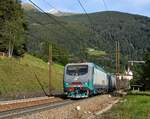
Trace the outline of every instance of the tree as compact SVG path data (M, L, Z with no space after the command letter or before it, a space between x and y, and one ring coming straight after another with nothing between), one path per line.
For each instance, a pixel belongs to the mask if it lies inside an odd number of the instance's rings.
M0 1L0 51L7 52L10 58L13 55L19 55L19 56L23 54L24 53L26 48L25 47L25 34L26 24L25 26L23 11L21 7L21 3L20 0L3 0L5 1Z
M60 46L54 43L46 42L42 43L43 47L42 46L43 51L42 49L42 53L41 57L39 53L39 55L44 61L48 61L49 47L49 45L52 45L52 60L55 62L59 63L63 65L66 65L69 61L69 55L68 51L64 48L63 48Z
M146 89L150 89L150 49L149 49L145 57L145 63L143 67L143 76L142 74L143 79L141 81L145 86Z
M144 60L145 60L145 64L140 64L133 67L134 73L133 71L134 76L134 80L131 80L131 84L138 84L143 85L143 90L149 90L150 88L150 49L149 49L146 54Z

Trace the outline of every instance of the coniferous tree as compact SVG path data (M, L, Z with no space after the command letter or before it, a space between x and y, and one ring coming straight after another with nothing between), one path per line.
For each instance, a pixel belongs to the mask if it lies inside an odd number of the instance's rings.
M24 20L22 7L21 9L21 1L19 0L1 0L0 3L0 51L8 53L8 54L10 58L13 54L16 55L22 55L25 51L25 30L26 26Z
M143 72L143 76L141 80L141 81L145 86L146 89L150 89L150 50L149 48L148 52L145 57L145 63L143 67L143 71L142 74Z
M146 54L144 60L145 60L145 64L141 64L134 66L133 70L134 72L134 80L131 81L131 84L138 84L143 85L143 90L149 90L150 88L150 49L149 49Z

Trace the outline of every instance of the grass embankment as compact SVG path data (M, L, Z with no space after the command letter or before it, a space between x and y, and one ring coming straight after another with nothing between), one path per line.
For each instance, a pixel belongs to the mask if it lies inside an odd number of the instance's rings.
M119 104L115 105L111 110L105 113L98 117L98 119L150 119L150 96L148 96L142 95L144 96L138 95L128 95L128 96L122 99Z
M48 76L48 64L43 61L28 54L27 54L22 58L18 59L12 58L13 59L6 58L0 59L0 95L15 95L20 93L37 92L42 92L41 87L37 81L37 80L34 73L37 75L39 80L46 90L48 89L48 84L49 80ZM57 64L53 64L52 69L52 79L51 84L52 82L52 87L58 90L62 90L63 78L63 66Z

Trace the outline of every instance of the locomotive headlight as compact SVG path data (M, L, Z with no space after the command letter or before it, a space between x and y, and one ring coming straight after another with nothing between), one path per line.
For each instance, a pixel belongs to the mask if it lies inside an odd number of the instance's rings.
M69 85L69 83L65 82L65 85Z
M85 85L88 85L87 81L86 83L85 81Z

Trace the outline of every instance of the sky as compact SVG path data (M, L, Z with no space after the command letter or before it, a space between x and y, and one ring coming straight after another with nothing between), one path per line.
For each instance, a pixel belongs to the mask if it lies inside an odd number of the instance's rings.
M87 12L89 13L103 11L117 11L129 13L142 15L150 17L150 0L80 0L82 3ZM45 11L48 11L55 8L55 9L66 12L84 13L83 9L81 7L78 2L78 0L32 0L32 1ZM21 0L26 3L31 3L27 0Z

